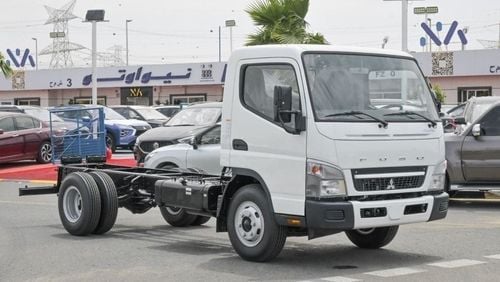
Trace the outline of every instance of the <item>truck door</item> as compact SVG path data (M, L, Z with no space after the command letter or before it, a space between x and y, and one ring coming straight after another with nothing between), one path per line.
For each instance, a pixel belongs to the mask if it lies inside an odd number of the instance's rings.
M479 123L481 127L481 135L477 137L472 136L471 132L465 137L462 149L462 163L465 179L469 182L483 182L500 181L500 106L497 106L484 115L481 119Z
M239 81L238 94L234 98L232 113L231 140L232 151L230 156L232 168L241 168L254 172L261 178L271 195L274 211L278 213L304 215L305 183L306 155L306 132L304 131L299 134L288 133L279 122L274 121L274 86L291 86L293 91L292 110L301 110L304 116L303 97L304 90L298 65L295 60L284 58L280 60L273 58L272 63L264 60L247 60L239 65ZM290 123L285 123L289 127L295 127L293 115Z

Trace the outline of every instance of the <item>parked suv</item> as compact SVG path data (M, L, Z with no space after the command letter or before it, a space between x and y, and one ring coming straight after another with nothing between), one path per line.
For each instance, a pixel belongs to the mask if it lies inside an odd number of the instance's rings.
M138 163L142 163L146 155L155 149L165 146L179 143L179 139L189 136L191 136L202 128L207 128L214 125L221 120L221 113L222 103L218 102L212 102L189 106L178 113L167 122L164 127L160 127L154 128L137 138L134 148L134 155Z
M163 126L165 122L167 122L169 118L164 115L153 108L144 106L119 105L115 106L109 106L114 110L123 116L128 119L133 119L145 121L153 128Z
M500 190L500 97L480 97L478 98L471 98L467 103L464 113L464 117L457 118L457 121L462 124L460 129L456 134L450 135L445 137L447 166L446 183L445 189L451 195L460 190Z
M112 109L104 106L82 105L72 105L65 108L79 108L84 109L87 107L103 107L105 117L106 141L107 146L114 152L119 147L132 149L137 137L151 128L149 124L144 121L134 120L128 120ZM75 121L78 117L74 115L79 114L75 111L68 111L66 112L59 112L58 115L65 120ZM84 114L86 113L80 114L80 118L86 116L91 117L92 113ZM61 107L58 109L62 109L65 107Z

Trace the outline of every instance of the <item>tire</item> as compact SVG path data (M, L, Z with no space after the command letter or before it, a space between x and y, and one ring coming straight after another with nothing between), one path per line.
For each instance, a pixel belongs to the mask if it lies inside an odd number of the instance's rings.
M112 153L115 153L116 151L116 143L112 134L108 133L106 135L106 146L111 149Z
M350 241L360 248L371 249L375 249L383 247L390 243L394 238L397 233L399 226L392 226L388 227L384 227L368 229L350 230L345 232Z
M166 222L175 227L184 227L192 225L194 223L198 216L189 214L182 208L170 207L166 207L164 206L159 208L162 215Z
M92 233L100 235L106 233L112 228L116 221L118 210L118 200L117 191L114 183L110 176L102 172L90 172L89 174L92 176L97 185L99 189L101 200L101 213L99 221L96 227Z
M199 226L204 224L208 222L211 218L212 217L201 216L197 216L193 223L190 224L193 226Z
M72 172L63 179L58 196L58 203L59 215L62 223L67 232L73 235L82 236L88 235L95 230L99 222L101 211L101 199L99 189L95 181L89 174L81 172Z
M257 262L263 262L271 260L277 256L283 248L286 240L287 228L276 223L272 209L268 203L268 200L260 185L255 184L251 184L242 187L235 193L229 205L227 225L228 234L233 247L238 254L245 260Z
M53 152L51 143L47 141L45 141L40 145L36 161L39 163L43 164L48 163L52 160L52 156Z

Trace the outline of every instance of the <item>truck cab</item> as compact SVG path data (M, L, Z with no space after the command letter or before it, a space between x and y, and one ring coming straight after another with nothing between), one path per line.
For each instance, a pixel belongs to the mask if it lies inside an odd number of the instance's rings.
M228 210L227 225L231 236L231 226L235 226L233 244L238 240L243 247L235 248L240 255L249 257L247 249L257 241L266 239L258 235L259 229L250 228L251 224L263 225L258 216L246 216L265 209L271 210L277 224L312 238L344 231L355 244L362 247L381 247L392 240L399 225L443 218L447 211L448 195L443 192L446 168L443 129L427 84L415 59L403 52L358 48L346 48L324 45L266 45L235 50L229 61L224 93L221 144L221 166L231 168L233 179L224 194L236 197L245 184L260 192L267 206L260 207L252 193L245 195L239 204L232 201ZM373 238L384 238L378 241Z

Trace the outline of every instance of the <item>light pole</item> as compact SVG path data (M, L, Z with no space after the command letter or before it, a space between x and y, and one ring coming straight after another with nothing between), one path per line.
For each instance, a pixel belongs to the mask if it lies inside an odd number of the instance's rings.
M38 70L38 49L37 38L33 38L31 39L35 41L35 58L36 70Z
M130 19L126 19L126 64L128 67L129 63L129 48L128 31L128 23L133 21Z
M232 43L232 27L236 26L236 24L235 20L226 20L225 22L225 26L228 27L229 27L230 31L230 52L232 53L233 46Z
M218 59L220 63L221 61L221 26L218 26ZM211 32L213 32L212 28L210 31Z
M104 17L105 11L103 10L88 10L86 14L86 22L92 22L92 72L91 76L92 86L92 104L97 106L97 88L96 67L96 45L97 45L96 41L97 22L101 22L104 21Z

